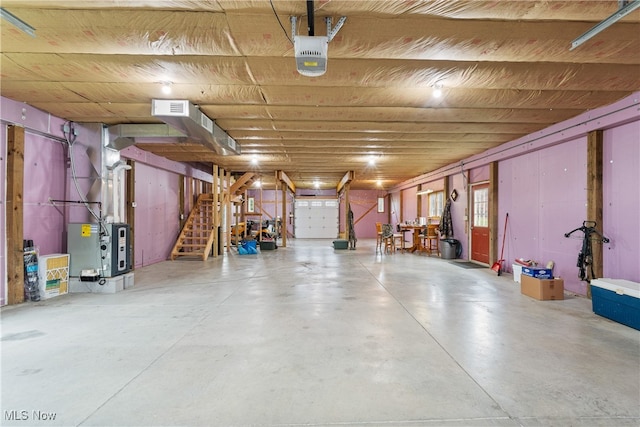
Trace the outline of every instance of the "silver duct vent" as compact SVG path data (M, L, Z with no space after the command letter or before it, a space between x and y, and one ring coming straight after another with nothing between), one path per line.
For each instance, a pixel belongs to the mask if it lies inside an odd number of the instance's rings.
M222 155L237 155L241 154L241 146L222 129L206 116L194 105L187 100L160 100L154 99L152 102L152 115L164 121L164 122L187 135L188 138L199 142L216 153Z

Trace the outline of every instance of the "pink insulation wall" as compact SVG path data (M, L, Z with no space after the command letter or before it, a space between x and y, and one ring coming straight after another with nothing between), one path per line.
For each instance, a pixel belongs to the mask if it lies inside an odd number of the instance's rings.
M603 224L601 229L607 237L611 239L611 243L604 247L603 262L603 272L605 277L625 279L640 282L640 120L616 127L604 132L603 174Z
M350 203L354 216L354 220L355 224L354 229L357 239L374 239L377 237L376 228L376 222L384 223L388 221L389 212L385 207L385 212L378 213L377 208L377 203L378 197L385 197L384 191L366 190L350 190L349 195ZM342 225L341 230L345 227Z
M179 178L177 174L136 162L135 181L136 206L135 211L135 247L134 258L135 268L166 260L169 256L180 230L179 209Z
M578 280L576 262L581 242L578 238L565 238L564 233L579 227L586 218L586 136L575 140L500 162L499 167L499 222L498 241L502 242L504 216L509 212L509 221L506 238L505 255L507 271L511 271L511 266L515 258L533 259L543 266L549 261L555 261L554 275L564 278L566 290L582 294L586 294L586 284Z
M7 273L6 268L7 262L6 255L7 251L6 244L6 186L6 167L7 151L6 128L3 122L0 128L0 203L1 201L0 210L0 306L3 306L7 304L7 296L6 281Z
M66 196L65 192L67 176L65 149L60 142L51 140L39 135L25 135L24 170L24 195L23 204L24 238L33 240L39 248L41 254L61 253L66 248L66 217L64 204L53 204L48 200L64 200Z

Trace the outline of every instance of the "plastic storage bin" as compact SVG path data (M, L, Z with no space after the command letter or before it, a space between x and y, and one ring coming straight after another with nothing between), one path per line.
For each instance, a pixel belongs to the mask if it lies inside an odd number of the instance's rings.
M334 240L333 243L334 249L348 249L348 240L338 239L339 240Z

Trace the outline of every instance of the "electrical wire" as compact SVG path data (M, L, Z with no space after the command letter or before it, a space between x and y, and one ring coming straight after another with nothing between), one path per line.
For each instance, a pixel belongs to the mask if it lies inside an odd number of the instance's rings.
M106 228L102 219L91 208L88 201L82 192L79 185L76 171L73 150L77 137L75 130L74 123L70 121L66 121L63 127L63 133L69 149L69 154L72 177L73 182L81 202L83 203L85 207L98 223L105 233L108 234L108 230Z
M100 234L109 236L109 232L102 218L96 214L94 210L89 206L89 202L82 192L78 182L73 151L73 147L75 144L77 137L73 122L67 121L63 127L63 133L69 149L69 154L72 179L73 182L81 202L83 203L85 207L98 223L103 233ZM99 285L103 286L106 282L104 275L102 272L102 268L99 268L100 276ZM99 265L102 266L102 259L105 254L97 253ZM97 245L101 245L100 238Z
M290 42L293 46L294 43L290 37L289 36L280 19L276 11L272 0L269 0L271 7L276 18L286 37Z

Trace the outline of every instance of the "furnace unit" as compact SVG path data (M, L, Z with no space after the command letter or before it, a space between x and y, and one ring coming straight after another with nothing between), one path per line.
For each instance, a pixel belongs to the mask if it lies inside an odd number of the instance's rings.
M131 269L130 228L128 224L118 223L105 224L104 227L94 223L69 223L68 227L67 242L67 250L70 255L70 277L90 276L94 272L100 277L112 277L129 272Z

